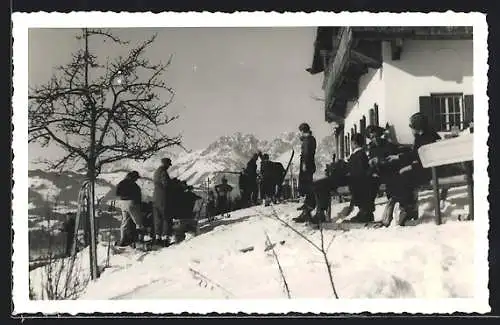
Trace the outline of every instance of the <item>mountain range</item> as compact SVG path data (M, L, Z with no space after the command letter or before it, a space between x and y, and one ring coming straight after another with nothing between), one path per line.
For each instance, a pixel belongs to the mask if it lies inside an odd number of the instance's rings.
M230 184L235 188L234 192L237 193L238 174L229 173L224 174L218 172L239 172L245 167L247 162L253 154L260 151L270 155L271 160L281 162L286 167L293 149L295 152L291 170L295 178L298 173L300 154L300 140L297 134L292 132L286 132L270 141L260 140L251 134L236 133L230 136L223 136L219 138L204 149L188 152L175 154L163 152L144 162L129 160L121 161L104 167L98 179L96 186L96 196L106 201L114 198L114 187L125 175L129 170L137 170L142 177L138 182L146 199L150 198L153 190L152 177L154 170L158 167L160 158L167 155L172 159L173 164L170 170L171 177L176 177L197 188L212 186L220 181L221 176L225 174ZM38 169L29 171L29 209L31 214L49 202L54 202L69 207L75 206L78 193L83 177L82 173L71 171L57 172ZM317 170L316 177L321 177L326 163L330 163L334 147L333 136L328 136L322 139L318 139L316 155Z

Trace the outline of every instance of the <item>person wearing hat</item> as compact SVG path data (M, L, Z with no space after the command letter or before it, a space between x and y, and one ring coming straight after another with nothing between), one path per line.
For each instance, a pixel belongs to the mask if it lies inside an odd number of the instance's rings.
M120 239L117 245L120 246L127 246L134 243L136 240L136 234L141 235L143 228L141 207L142 199L140 187L135 183L140 177L138 171L130 171L122 181L120 181L116 188L116 194L119 199L119 203L122 213L122 217L120 231Z
M301 153L300 160L299 183L298 189L301 196L305 196L304 204L300 207L298 209L303 211L301 215L293 220L297 222L304 222L310 219L310 212L316 207L316 202L312 187L313 181L313 176L316 170L315 158L316 146L316 140L312 133L310 126L306 123L301 123L299 126L299 130L301 134Z
M406 221L418 218L418 209L415 195L415 191L417 187L430 181L431 177L430 170L423 168L418 154L418 150L421 146L436 142L441 138L432 128L426 115L419 112L414 114L410 118L409 128L410 127L414 136L414 143L410 151L388 156L387 161L390 163L398 163L399 170L389 177L387 186L390 190L391 194L400 204L401 210L399 224L404 225Z
M158 245L166 247L170 244L170 236L173 235L173 221L171 205L171 196L169 192L171 180L167 170L171 167L172 163L170 158L163 158L161 161L161 166L157 168L154 173L153 180L154 184L153 203L154 232L153 245Z

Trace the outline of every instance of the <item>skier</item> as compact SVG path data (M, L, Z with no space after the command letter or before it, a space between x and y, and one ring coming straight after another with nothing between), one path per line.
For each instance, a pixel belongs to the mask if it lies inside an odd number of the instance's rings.
M419 112L411 115L409 125L414 136L414 142L411 151L388 156L387 161L390 163L398 163L399 170L391 175L387 182L388 189L393 197L400 205L401 210L399 223L404 226L407 220L418 219L418 212L417 201L415 191L417 187L430 181L431 174L429 169L424 169L422 165L418 154L418 150L421 146L436 142L442 138L430 127L427 116Z
M252 155L251 159L249 160L245 169L245 174L246 180L245 184L249 197L250 205L256 205L258 198L257 165L257 161L259 157L258 153Z
M141 206L142 200L140 187L135 183L140 177L138 171L131 171L126 176L116 187L116 194L120 201L122 216L120 231L120 239L116 246L127 246L134 243L137 239L136 233L139 237L141 241L143 230Z
M305 222L311 218L310 212L315 208L316 204L312 187L313 181L313 176L316 170L315 158L316 146L316 140L312 133L310 126L306 123L302 123L298 126L301 133L301 154L300 161L299 184L299 192L300 196L305 196L304 204L297 210L303 210L300 216L292 220L297 222Z
M168 173L168 170L172 164L170 158L163 158L161 161L161 166L156 169L153 177L154 187L153 202L154 234L153 245L166 247L170 245L170 237L173 233L172 199L172 194L170 191L172 187L172 181Z
M227 178L224 175L221 180L222 183L215 186L215 190L217 194L217 206L218 214L222 215L229 212L230 210L230 199L229 195L232 190L232 186L228 184Z

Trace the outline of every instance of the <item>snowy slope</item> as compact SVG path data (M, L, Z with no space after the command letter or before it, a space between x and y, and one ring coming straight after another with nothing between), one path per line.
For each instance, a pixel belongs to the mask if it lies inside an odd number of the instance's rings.
M297 215L295 204L272 207L256 207L232 213L231 218L207 233L188 239L179 245L146 254L136 253L110 256L110 267L106 269L99 280L89 285L79 298L84 299L171 299L286 298L280 274L271 250L265 251L266 232L273 243L293 298L332 298L332 290L321 254L295 232L284 225L273 216L273 208L279 217L290 223L300 232L317 245L321 245L320 232L291 222L291 218ZM437 227L429 217L432 209L430 193L424 193L420 199L420 224L406 227L394 227L379 229L359 229L346 232L324 229L325 246L333 239L328 255L338 295L343 298L471 298L475 294L474 241L474 226L472 222L458 222L456 216L467 212L465 188L452 190L444 208L444 224ZM30 273L32 284L40 283L44 269L36 269ZM99 249L100 264L104 264L106 249L103 245ZM380 199L376 211L377 218L381 217L384 201ZM332 209L333 216L346 205L337 203ZM253 250L244 253L240 250L253 246ZM88 260L84 251L81 258L84 262Z

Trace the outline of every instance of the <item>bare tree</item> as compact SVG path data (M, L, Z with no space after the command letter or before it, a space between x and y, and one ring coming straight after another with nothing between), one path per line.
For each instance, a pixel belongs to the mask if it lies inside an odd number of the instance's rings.
M99 174L103 165L126 159L146 160L162 149L181 144L180 137L170 137L162 133L164 127L178 116L168 116L167 107L173 101L174 91L165 82L162 77L171 61L171 56L167 63L154 64L144 57L145 52L155 40L155 35L130 50L127 56L115 58L102 65L89 49L89 38L98 37L102 41L125 47L128 43L104 30L84 29L77 38L83 40L84 48L72 53L72 61L65 65L57 67L55 73L47 84L29 90L29 142L39 142L43 147L53 142L66 151L64 157L50 162L50 168L60 168L70 163L84 162L88 178L92 181Z
M94 230L95 212L95 180L104 165L127 159L146 160L162 149L181 144L180 136L170 137L163 133L166 125L178 117L167 115L167 108L174 98L174 91L163 81L163 75L171 61L171 56L166 63L152 64L145 56L145 52L155 40L155 35L130 50L127 55L114 58L102 64L89 49L89 40L94 37L113 46L125 47L128 43L123 41L106 30L84 28L77 38L83 41L83 48L72 54L71 63L57 67L53 77L45 84L29 90L29 143L37 142L46 147L51 141L64 150L65 156L48 163L52 169L61 169L69 164L83 163L90 186L90 197L89 220L90 228ZM94 231L91 235L91 250L95 256L96 239ZM90 259L96 261L95 257Z

